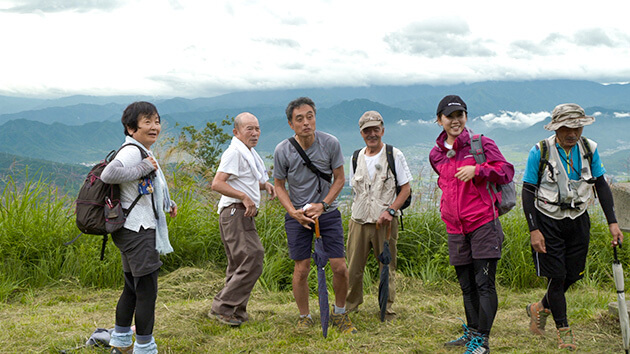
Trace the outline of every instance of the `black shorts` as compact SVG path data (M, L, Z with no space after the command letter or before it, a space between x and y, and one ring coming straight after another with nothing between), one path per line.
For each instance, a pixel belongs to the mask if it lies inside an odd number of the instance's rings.
M458 234L448 234L449 261L452 266L459 266L473 263L473 259L501 259L502 245L504 239L504 235L502 230L502 226L498 218L483 225L466 235Z
M162 264L159 253L156 249L156 229L146 229L142 228L137 232L123 228L112 234L112 239L121 252L122 263L124 272L131 272L134 277L140 277L152 273L160 268Z
M585 212L575 219L566 218L558 220L550 218L537 211L537 216L539 229L545 239L546 253L537 253L532 249L532 253L537 275L552 278L565 278L571 280L578 280L583 277L590 238L590 219L588 213Z

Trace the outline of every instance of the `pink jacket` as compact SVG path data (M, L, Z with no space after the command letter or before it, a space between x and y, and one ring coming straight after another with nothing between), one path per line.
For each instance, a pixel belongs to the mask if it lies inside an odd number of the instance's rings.
M429 158L432 167L438 175L438 185L442 192L440 207L441 216L446 225L448 234L467 234L498 217L498 211L493 206L496 200L501 198L501 194L496 195L488 193L486 181L490 181L498 184L505 184L510 182L514 175L514 166L506 161L493 140L483 136L482 143L487 161L482 164L476 165L475 176L472 181L464 182L454 177L458 167L476 164L473 156L470 151L470 136L468 130L464 130L457 138L453 146L456 153L451 159L447 157L448 149L443 145L447 135L444 131L438 136L435 147L431 150Z

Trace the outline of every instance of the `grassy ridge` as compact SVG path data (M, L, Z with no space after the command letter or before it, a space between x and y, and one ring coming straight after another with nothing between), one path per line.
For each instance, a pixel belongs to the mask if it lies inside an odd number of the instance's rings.
M85 235L69 247L62 244L78 235L73 216L72 198L59 194L56 189L41 181L31 181L19 186L9 181L0 194L0 302L19 296L30 289L50 286L66 281L76 282L82 286L116 288L121 286L121 268L118 251L112 242L108 242L104 262L98 258L102 237ZM210 265L223 268L226 262L225 255L218 228L218 216L216 212L216 195L209 193L210 189L176 170L170 177L173 199L179 203L179 217L168 220L171 239L175 252L163 258L165 264L163 268L167 273L186 266L203 267ZM410 207L404 215L405 230L400 232L398 262L400 272L410 277L419 279L426 283L456 282L453 267L449 266L445 229L434 200ZM258 231L266 251L263 273L260 279L261 286L268 291L290 290L293 262L289 259L284 228L284 210L277 201L264 203L256 220ZM516 289L524 289L544 286L544 281L535 276L532 265L528 230L521 211L518 207L501 218L505 235L503 257L499 263L497 277L499 285ZM585 277L587 282L596 286L612 285L610 235L598 206L592 210L591 246ZM365 278L366 286L378 279L376 259L370 257ZM349 210L341 208L346 228ZM627 252L621 252L624 264L628 264ZM312 272L311 276L315 281L316 273Z

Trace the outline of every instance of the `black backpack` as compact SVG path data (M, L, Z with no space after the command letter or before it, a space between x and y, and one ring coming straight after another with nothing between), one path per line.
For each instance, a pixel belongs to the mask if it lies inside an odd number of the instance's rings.
M397 196L402 188L398 185L397 176L395 165L395 159L393 155L393 146L386 144L386 155L388 166L394 177L396 189L396 194ZM402 218L403 214L403 210L410 206L412 199L412 192L410 188L410 194L403 204L400 208L401 214L400 216L401 230L404 230L403 220ZM354 151L352 158L352 169L353 173L356 172L357 162L358 156L361 150L359 149Z
M105 168L115 157L121 149L129 145L137 147L140 151L142 160L148 157L147 153L136 144L126 144L117 150L113 150L108 154L104 160L95 165L87 175L81 187L75 203L76 224L81 233L72 240L63 244L68 245L74 242L83 234L102 235L103 239L100 259L103 260L105 248L109 233L107 225L108 219L105 210L108 198L111 205L116 206L120 205L120 189L118 184L108 184L103 182L100 178L101 174ZM126 217L137 203L143 194L139 194L128 209L124 210L122 215L117 216L118 220L122 220L121 228ZM118 208L122 211L122 207Z

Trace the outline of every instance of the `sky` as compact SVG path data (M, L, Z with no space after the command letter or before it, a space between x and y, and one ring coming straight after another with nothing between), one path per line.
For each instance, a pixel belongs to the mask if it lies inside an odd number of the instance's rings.
M57 97L79 94L92 95L147 95L165 97L207 97L237 91L323 87L420 84L443 85L493 80L582 79L603 83L630 82L630 23L624 1L593 1L432 1L406 0L375 1L335 0L288 1L154 0L0 0L0 96Z

